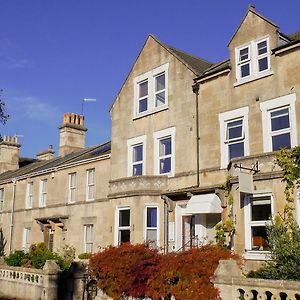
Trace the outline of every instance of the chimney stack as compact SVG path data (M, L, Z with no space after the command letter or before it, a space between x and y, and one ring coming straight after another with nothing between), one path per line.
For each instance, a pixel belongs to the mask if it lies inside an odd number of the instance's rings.
M59 127L60 131L59 156L64 156L67 154L81 150L85 148L85 135L87 130L84 126L84 116L82 115L71 113L65 113L64 115L63 124Z
M55 157L54 156L55 151L53 150L53 146L51 145L49 145L48 149L44 151L39 152L36 156L37 159L40 160L49 160Z
M13 137L7 136L3 136L3 139L0 144L0 173L4 173L2 172L17 170L19 167L19 154L21 145L18 142L18 137L14 136Z

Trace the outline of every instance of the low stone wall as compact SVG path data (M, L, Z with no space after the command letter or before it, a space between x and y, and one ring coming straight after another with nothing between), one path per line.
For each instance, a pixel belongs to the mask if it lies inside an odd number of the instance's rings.
M5 265L0 265L0 296L9 298L28 299L34 299L32 300L41 299L46 299L52 300L57 299L57 284L60 273L61 272L57 264L53 261L47 261L43 269L44 270L40 270L27 268L16 267L12 267Z
M246 300L251 299L282 300L300 300L300 281L269 280L247 278L243 275L235 260L221 260L212 280L215 286L219 291L222 300Z
M86 267L84 263L78 262L72 263L70 270L65 272L62 272L56 262L49 260L45 264L42 270L30 268L12 267L2 263L0 263L0 297L15 298L25 300L59 300L68 299L79 300L83 299L84 280L84 274L86 270ZM87 299L87 294L85 294L84 299Z

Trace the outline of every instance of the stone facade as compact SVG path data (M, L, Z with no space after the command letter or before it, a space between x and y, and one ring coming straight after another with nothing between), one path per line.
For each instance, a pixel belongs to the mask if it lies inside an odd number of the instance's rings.
M246 15L228 45L229 59L218 64L213 64L164 44L152 35L148 37L133 66L110 109L112 124L112 139L109 143L86 149L84 145L85 131L83 116L65 114L60 133L59 158L53 158L51 147L38 156L38 161L24 162L21 168L17 169L15 158L19 150L18 141L4 140L0 146L0 152L9 144L11 157L1 153L0 166L0 189L3 204L0 220L3 231L8 240L7 252L24 247L28 243L50 240L54 249L61 251L64 244L75 245L77 254L87 251L96 251L98 246L117 245L122 242L140 243L147 240L157 247L163 247L165 251L179 250L215 239L215 227L218 223L228 221L229 214L235 229L230 239L232 248L247 259L250 267L257 261L266 259L266 240L265 225L271 216L282 211L284 204L282 173L273 163L275 150L281 146L292 147L298 145L300 127L299 123L300 61L299 41L280 33L278 26L259 14L250 6ZM224 185L228 178L233 200L232 208L224 194ZM39 205L43 196L43 185L47 179L47 205ZM247 192L242 178L250 179ZM31 208L26 206L28 200L32 201ZM92 188L94 195L88 196ZM13 161L8 165L8 157ZM3 172L13 169L13 173Z

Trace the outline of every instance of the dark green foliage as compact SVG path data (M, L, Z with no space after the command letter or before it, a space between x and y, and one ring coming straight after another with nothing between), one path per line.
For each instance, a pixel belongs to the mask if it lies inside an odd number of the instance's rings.
M7 257L5 259L6 263L10 266L22 266L22 261L26 258L26 254L21 250L16 250Z
M4 239L4 235L1 227L0 230L0 257L3 256L5 256L5 246L7 242L5 238Z
M270 260L262 267L256 271L252 271L248 273L248 277L257 278L288 280L300 280L300 229L294 221L291 225L290 223L290 228L287 228L287 225L281 220L277 219L274 223L267 227L267 231L268 235L270 252Z
M28 254L23 251L18 250L6 257L5 260L8 265L13 266L32 267L37 269L41 269L44 267L46 260L55 260L62 270L66 270L70 267L71 263L70 257L67 258L59 256L57 253L52 252L46 247L45 243L40 243L31 245Z
M86 253L82 253L78 255L78 258L81 259L89 259L92 255L92 253L88 253L84 252Z

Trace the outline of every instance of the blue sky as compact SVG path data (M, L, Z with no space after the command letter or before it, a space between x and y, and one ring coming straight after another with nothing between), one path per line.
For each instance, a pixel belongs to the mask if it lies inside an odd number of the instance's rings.
M52 144L57 152L59 138L58 127L62 122L64 112L81 113L81 99L86 98L96 98L97 102L86 103L84 109L86 127L88 128L86 143L89 146L107 141L111 136L109 109L148 34L152 33L165 43L216 63L228 57L226 45L245 14L249 3L243 0L211 0L207 1L193 0L112 0L108 1L100 0L0 0L1 17L0 22L0 88L5 89L1 97L5 100L7 110L11 117L5 126L0 125L0 134L5 135L21 134L21 156L32 157ZM282 32L291 33L300 29L300 1L261 0L252 2L256 10L280 26Z

